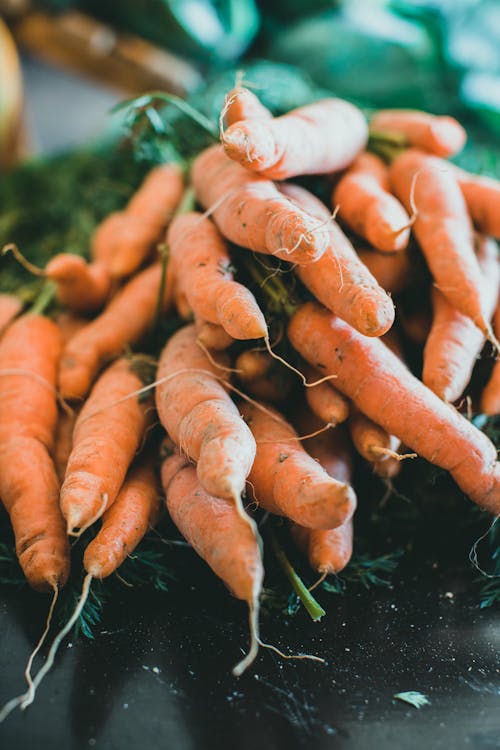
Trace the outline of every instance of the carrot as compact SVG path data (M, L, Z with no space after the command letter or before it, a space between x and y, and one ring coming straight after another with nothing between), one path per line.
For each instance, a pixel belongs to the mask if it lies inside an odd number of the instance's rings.
M45 276L57 284L57 299L68 309L79 314L83 314L96 311L102 307L109 295L111 287L111 278L105 265L98 262L88 264L81 256L67 253L62 253L55 256L50 260L45 269Z
M200 485L195 468L175 452L162 463L162 482L166 497L167 508L176 526L198 554L224 582L234 596L249 603L252 644L249 654L233 671L240 675L256 656L258 644L258 603L264 574L260 548L254 524L242 519L233 503L227 499L212 496Z
M101 529L86 548L83 561L85 570L95 578L103 579L115 572L124 561L133 551L149 529L156 523L159 513L160 498L157 478L152 459L142 457L130 470L114 503L103 513Z
M57 475L61 484L64 480L68 460L72 450L73 442L73 433L78 413L74 410L70 412L61 410L59 413L55 430L54 445L52 455Z
M199 318L198 317L195 321L197 333L197 340L203 346L209 349L213 349L217 351L222 351L226 349L234 343L234 339L226 332L222 326L214 324Z
M238 378L243 385L245 391L255 398L273 403L279 403L284 401L289 397L294 385L291 374L279 365L277 366L275 361L267 352L251 349L243 352L236 358L235 367Z
M357 452L371 464L374 471L378 476L388 479L395 477L400 472L401 464L398 458L398 452L401 447L401 441L357 410L349 418L349 429L353 444Z
M211 323L221 325L230 336L236 339L253 339L268 336L266 321L252 293L244 286L234 281L227 244L211 221L196 211L176 216L168 229L167 240L170 251L170 260L175 278L176 289L184 296L194 314Z
M453 174L457 180L464 197L470 215L477 228L483 233L500 239L500 216L498 208L500 201L500 181L490 177L472 174L453 165L449 165Z
M288 332L290 341L306 360L328 375L336 375L335 385L351 399L363 413L391 434L395 435L409 448L436 465L449 471L460 488L475 502L494 513L500 512L500 471L495 448L488 438L457 412L454 408L443 402L415 377L396 356L381 341L362 336L349 326L316 303L307 303L298 310L290 321Z
M85 396L97 374L104 364L122 353L126 346L136 344L144 335L153 322L159 296L161 276L161 267L156 264L141 272L121 288L102 313L74 336L65 347L60 365L59 378L59 386L64 399L80 399ZM167 308L170 298L170 282L167 281L162 307Z
M264 378L268 376L270 370L273 365L273 358L266 352L255 349L250 349L244 351L238 355L235 363L235 367L238 372L238 377L241 382L248 383L260 378Z
M353 525L351 519L334 529L324 530L315 530L307 529L296 524L292 525L291 530L292 536L297 546L307 554L310 566L321 574L336 574L342 571L348 563L352 555L353 539Z
M376 280L382 289L392 295L397 295L406 289L410 284L413 279L414 271L410 255L406 249L393 254L382 253L366 248L357 249L358 256Z
M131 199L125 211L113 213L104 220L94 232L91 249L93 259L104 265L113 279L121 279L130 275L140 267L147 259L155 242L159 242L163 230L182 196L184 188L181 169L176 165L168 164L157 167L150 172L135 195Z
M194 161L191 176L197 199L211 213L220 232L231 242L254 251L270 254L282 259L304 264L319 259L326 247L326 237L319 222L285 198L271 181L261 176L252 174L226 157L222 147L216 145L202 152Z
M349 417L349 402L334 386L332 381L326 381L309 388L305 388L305 396L309 407L314 414L321 419L323 423L334 425L344 422ZM322 379L322 374L310 366L302 367L302 371L309 382L315 382Z
M443 400L453 402L460 398L469 382L477 359L485 343L484 335L470 320L452 307L440 291L434 288L431 293L434 317L429 335L425 346L422 381ZM498 249L495 241L482 237L479 243L478 256L483 276L481 293L483 305L488 319L493 315L498 299L500 280L500 266L498 260Z
M408 146L413 146L445 158L458 153L464 146L466 139L466 131L455 118L448 116L438 116L417 110L387 109L375 113L370 122L370 129L374 135L379 133L404 137Z
M160 420L173 441L185 454L198 463L197 470L200 483L209 494L234 500L238 503L255 455L255 442L250 431L239 415L238 409L226 392L220 381L221 371L216 365L217 361L224 363L224 359L214 353L214 361L210 361L198 345L195 326L191 325L178 330L170 339L161 353L157 375L156 404Z
M265 412L251 404L244 404L240 407L243 416L249 425L257 444L256 456L249 477L249 482L255 501L266 510L287 517L306 528L321 529L333 528L347 521L353 514L356 503L356 497L351 487L330 477L322 467L308 455L297 439L297 434L291 425L276 411L267 406Z
M67 523L68 533L73 534L76 528L83 530L97 520L116 499L130 465L145 433L151 410L150 403L135 398L126 398L143 386L142 380L133 372L130 361L121 358L109 367L100 377L93 388L76 421L73 436L73 447L69 458L64 482L61 489L60 502L62 512Z
M268 119L272 118L271 112L263 105L255 94L245 87L237 86L229 91L225 98L221 119L225 121L226 125L230 126L239 121L257 118L264 119Z
M366 336L380 336L390 328L394 319L394 306L390 298L378 284L366 267L360 260L351 244L335 222L331 220L325 206L309 192L296 185L284 184L280 189L302 208L324 222L328 222L327 228L328 246L323 256L313 264L297 267L296 272L302 282L319 301Z
M368 129L364 115L358 108L344 100L329 98L291 111L283 116L275 118L256 118L239 121L231 125L221 136L226 154L246 168L272 179L282 180L298 175L328 173L343 169L350 164L367 143Z
M498 358L493 367L490 378L483 391L480 400L480 409L482 413L491 416L500 414L500 362ZM500 332L500 304L498 304L493 317L493 327L498 335Z
M66 311L61 311L55 317L55 321L57 324L62 337L63 345L66 345L73 336L85 327L88 323L88 319L85 318Z
M382 252L402 251L408 244L410 233L410 218L401 204L390 192L388 169L380 158L373 154L365 152L357 157L337 183L332 194L332 204L338 207L338 216L355 232L370 242L373 247Z
M456 309L472 319L488 338L492 335L480 294L481 284L481 273L474 249L474 242L472 226L461 191L453 175L443 161L412 148L394 160L390 171L391 181L396 194L408 209L412 201L411 194L414 190L414 203L418 211L414 224L415 234L437 286Z
M0 293L0 335L8 326L20 312L22 309L23 305L21 301L17 296L9 294Z
M40 315L24 315L9 327L0 342L0 497L10 517L16 540L16 552L23 571L30 585L37 590L57 589L66 582L69 572L69 549L58 504L59 484L50 454L57 415L56 392L55 388L57 364L61 349L61 337L56 325Z

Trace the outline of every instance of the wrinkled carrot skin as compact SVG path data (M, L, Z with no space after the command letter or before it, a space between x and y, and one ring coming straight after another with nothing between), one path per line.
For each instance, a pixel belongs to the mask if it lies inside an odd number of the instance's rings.
M422 381L443 400L453 402L461 397L470 380L475 365L485 342L484 334L474 325L472 321L453 308L439 290L433 288L431 292L433 311L433 322L425 345ZM483 277L482 294L483 305L489 321L497 305L500 285L500 265L498 261L498 248L494 240L482 237L478 250L478 256Z
M191 177L197 198L204 208L209 210L220 232L231 242L254 251L270 254L282 259L301 264L310 263L318 259L326 249L326 237L319 227L319 222L300 209L283 196L271 181L259 175L253 174L225 156L222 147L217 145L203 151L194 161Z
M409 253L405 250L392 254L382 253L369 249L357 249L358 256L378 283L383 290L392 295L398 295L409 286L414 276L414 270Z
M3 332L19 313L22 309L23 305L20 299L14 295L8 294L0 293L0 337Z
M266 405L267 413L253 405L245 403L241 405L241 413L248 423L257 443L256 455L249 477L250 495L264 509L276 514L285 516L306 528L321 529L334 528L347 521L353 514L356 504L356 497L351 487L328 476L326 472L303 448L293 427L277 412Z
M443 402L416 378L409 371L401 361L381 341L363 336L316 303L306 303L292 317L288 330L289 340L304 358L324 373L336 376L336 386L352 399L361 411L391 434L395 435L409 448L436 465L449 471L460 488L475 502L494 513L500 511L500 471L495 447L487 438L452 407Z
M480 411L485 414L491 416L500 414L500 361L496 360L490 378L482 393L480 401ZM497 335L500 333L500 305L497 305L493 319L493 327Z
M105 303L111 289L111 277L105 265L98 262L88 264L82 256L66 253L62 253L55 256L50 260L45 269L46 277L55 282L57 289L57 298L66 308L78 314L83 314L98 311Z
M226 154L246 168L274 180L286 179L298 175L328 173L343 169L350 164L367 143L368 127L364 116L360 110L346 101L331 98L323 100L291 111L284 115L276 118L263 117L239 121L228 127L221 137Z
M131 468L114 503L103 515L101 528L98 533L86 548L83 561L85 570L94 577L102 579L114 573L136 547L150 528L155 525L159 514L160 502L159 486L152 460L143 460Z
M343 422L349 417L349 402L342 393L335 388L334 381L327 381L311 387L305 388L305 397L308 405L312 412L324 423L335 425ZM322 373L308 365L300 369L309 383L314 383L322 378Z
M473 222L480 231L487 235L500 239L500 213L498 209L500 202L500 181L490 177L472 174L450 164L450 166L457 180L463 195Z
M93 259L103 264L113 279L122 279L132 274L146 261L156 243L160 241L161 234L182 196L184 187L181 169L175 165L161 165L151 171L129 203L125 211L116 212L107 217L96 230L92 239L91 253Z
M239 514L234 503L227 499L220 498L209 495L200 484L194 467L176 453L165 460L162 466L162 482L166 497L167 508L175 524L184 537L236 597L253 605L260 593L264 574L260 550L252 528Z
M272 118L271 112L263 105L255 94L245 87L237 86L226 94L223 110L224 121L227 127L228 127L239 121L244 120L257 118L266 119Z
M58 504L59 484L50 454L57 417L56 393L55 389L57 364L61 349L60 331L53 322L41 316L27 315L20 318L8 328L0 343L0 497L10 517L16 539L16 553L24 573L30 585L37 590L47 590L65 583L69 574L69 549L63 521ZM7 374L9 370L18 370L17 374Z
M128 397L143 386L143 381L132 371L130 361L123 359L117 361L102 374L94 386L77 419L73 434L73 447L68 461L65 478L60 495L60 506L70 531L85 526L93 517L99 517L115 501L129 468L140 445L152 415L151 402L139 400L138 396Z
M447 116L439 116L416 110L390 110L381 110L372 117L370 125L372 131L406 137L407 145L416 147L441 157L449 157L461 151L466 141L466 131L455 118Z
M306 190L296 185L285 184L279 187L285 194L302 208L325 224L324 231L328 239L328 246L323 256L313 264L297 267L295 271L302 282L320 302L366 336L380 336L390 328L394 320L394 304L358 257L351 243L338 226L330 217L328 210L318 199Z
M72 450L73 444L73 433L76 421L78 415L76 410L69 412L61 410L58 416L57 422L55 430L54 443L52 453L54 464L58 478L61 483L64 481L68 460Z
M236 339L253 339L267 336L267 327L265 319L253 295L245 286L234 281L231 269L231 261L226 242L210 219L197 212L191 212L174 218L167 233L167 241L170 251L170 259L175 277L176 288L184 295L193 313L211 323L221 325L228 334Z
M411 196L412 190L417 213L413 227L415 234L437 286L455 308L470 318L487 335L491 335L481 300L481 273L474 249L473 229L461 191L451 171L443 161L412 148L395 159L390 168L390 177L393 189L407 209L411 211Z
M355 232L366 239L373 247L382 252L402 251L408 244L410 231L408 214L400 203L391 193L387 168L381 159L373 154L365 152L359 155L340 179L332 193L332 205L338 208L338 217Z
M211 362L198 345L195 326L191 325L178 330L169 340L161 353L157 375L156 404L160 420L173 441L186 455L198 462L197 472L200 483L209 494L232 499L239 497L245 488L245 482L253 462L255 453L255 442L249 429L241 418L236 406L225 390L219 378L224 377L224 371ZM214 351L213 358L222 364L228 362Z
M234 342L234 338L226 332L222 326L198 319L195 321L198 341L207 348L219 351L223 351L230 347Z
M120 355L128 345L134 345L142 338L152 324L156 310L161 278L161 268L156 264L139 273L116 294L102 313L75 335L64 348L59 371L59 386L62 396L69 400L81 399L86 395L98 373L105 363ZM167 309L171 294L169 282L167 282L163 305Z

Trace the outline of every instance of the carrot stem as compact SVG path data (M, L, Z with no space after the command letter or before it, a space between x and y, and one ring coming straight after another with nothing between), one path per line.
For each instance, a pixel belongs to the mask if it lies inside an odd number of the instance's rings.
M55 296L56 290L56 286L51 282L45 284L34 303L29 310L28 313L34 315L40 315L44 313L46 309L52 302Z
M318 621L327 613L312 595L299 576L291 564L273 532L269 533L270 538L274 553L278 561L291 584L293 589L297 595L313 621Z

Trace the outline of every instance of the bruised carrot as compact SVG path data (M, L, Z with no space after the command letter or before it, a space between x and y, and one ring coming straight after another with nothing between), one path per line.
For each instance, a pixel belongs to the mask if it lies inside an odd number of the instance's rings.
M111 287L111 277L105 265L97 262L88 264L81 256L67 253L62 253L55 256L50 260L45 269L45 276L56 284L58 300L68 309L78 314L83 314L96 311L104 305L109 295Z
M22 302L17 296L0 292L0 335L21 311L23 306Z
M272 118L272 114L260 101L257 96L247 88L242 86L237 86L226 94L222 114L222 118L228 127L239 121L257 118L264 119Z
M221 325L230 336L236 339L253 339L267 336L267 327L265 319L253 295L245 286L234 281L231 269L231 262L226 242L210 219L197 212L191 212L175 217L168 230L167 241L170 251L170 259L175 277L175 287L183 294L194 314L211 323Z
M492 334L481 297L481 273L474 249L474 240L472 226L462 194L455 178L443 161L412 148L396 158L390 169L391 182L396 194L407 208L411 207L413 194L413 202L417 210L414 226L415 234L437 286L455 308L470 318L489 338Z
M256 456L249 477L249 482L255 501L266 510L287 517L306 528L323 529L333 528L347 521L353 514L356 503L356 497L351 487L328 476L326 472L303 448L294 429L277 411L266 406L265 411L252 404L241 404L241 411L255 438L257 446Z
M334 375L336 387L350 397L360 410L389 433L396 436L409 448L436 465L449 471L458 485L473 501L494 513L500 512L500 471L495 448L488 438L457 412L454 408L443 402L414 376L396 356L379 340L362 336L349 326L316 303L307 303L296 312L288 327L289 340L302 356L326 375Z
M443 400L453 402L460 398L470 379L477 359L485 343L484 334L466 317L452 307L439 290L433 289L431 293L433 310L433 322L425 345L422 381ZM483 277L481 293L483 304L488 321L492 316L498 301L500 278L500 265L498 261L498 249L495 241L484 237L479 240L478 257Z
M500 213L498 209L500 202L500 181L490 177L472 174L453 165L449 165L457 180L464 197L470 215L478 230L487 235L500 239Z
M61 338L57 325L40 315L25 315L10 325L0 342L0 497L10 517L16 541L16 552L25 576L32 587L41 590L55 589L66 582L69 572L69 550L63 522L58 503L59 484L53 462L50 455L57 416L56 392L55 388L57 364L61 349Z
M325 423L335 425L343 422L348 418L350 409L348 400L335 387L332 381L325 381L311 387L305 388L305 394L306 400L311 411ZM322 379L322 374L310 366L302 367L302 371L309 382L313 383Z
M220 383L221 372L216 363L225 364L225 360L214 352L211 361L198 345L195 326L191 325L178 330L170 339L161 353L157 375L156 404L161 422L176 445L193 460L198 462L197 471L200 483L209 494L239 501L255 455L255 442L249 429L240 416L237 408Z
M85 570L95 578L103 579L115 572L142 539L150 527L154 526L158 518L160 501L158 482L152 458L141 458L129 471L115 501L103 514L101 529L86 548L83 561Z
M227 155L245 167L272 179L282 180L298 175L328 173L343 169L350 164L367 143L368 129L364 115L358 108L344 100L331 98L295 109L282 116L275 118L264 117L238 121L225 130L220 137Z
M100 517L115 500L122 485L130 465L145 433L151 411L151 404L130 395L142 388L143 382L133 370L130 361L123 359L117 361L102 374L93 388L76 421L73 436L73 447L69 458L64 481L61 489L60 502L62 512L67 523L68 533L73 534L77 528L83 530Z
M365 152L358 156L339 180L332 194L332 205L338 208L338 216L355 232L366 239L376 249L382 252L402 251L408 244L410 233L410 218L401 204L390 192L388 169L380 158L373 154Z
M357 250L358 257L368 269L383 290L392 295L397 295L406 289L410 284L414 276L414 270L410 255L406 249L393 254L382 253L366 248L362 248Z
M314 196L306 190L296 185L284 184L280 189L302 208L325 223L325 230L328 241L327 249L322 257L313 264L297 267L296 272L302 282L319 301L366 336L380 336L390 328L394 319L394 306L390 298L379 285L365 266L360 260L348 239L329 215L328 209Z
M96 376L105 363L120 355L128 345L134 345L142 338L152 324L157 307L160 290L161 276L161 267L156 264L138 274L117 293L102 313L76 334L72 338L65 347L60 365L59 376L59 387L63 397L70 400L80 399L86 395ZM167 281L162 307L166 309L170 300L170 283Z
M105 266L113 279L121 279L133 274L147 259L155 243L159 241L163 230L180 200L184 189L182 173L179 167L173 163L157 167L150 172L135 195L131 199L125 211L116 212L107 217L97 228L92 239L91 253L94 260Z
M197 198L206 210L210 212L221 233L230 241L254 251L270 254L282 259L298 263L309 263L318 259L326 249L326 237L319 222L289 201L270 180L250 172L225 156L222 147L217 145L203 151L194 161L191 176Z
M437 116L423 111L398 109L386 109L375 113L370 122L370 128L374 134L384 134L404 137L408 145L416 147L444 158L452 156L460 151L466 143L466 131L455 118L448 116Z

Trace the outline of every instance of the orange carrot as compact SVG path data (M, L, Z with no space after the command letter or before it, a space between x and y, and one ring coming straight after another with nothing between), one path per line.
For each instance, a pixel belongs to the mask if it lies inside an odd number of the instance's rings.
M474 223L480 231L495 238L500 240L500 213L498 209L500 202L500 181L494 178L472 174L460 168L450 165L453 174L457 180L464 197L470 215Z
M234 281L227 244L211 220L196 212L178 215L170 225L167 235L167 241L170 251L170 260L175 278L176 289L184 296L194 314L211 323L221 325L228 334L236 339L250 339L266 337L268 332L265 319L252 293L244 286Z
M405 152L394 160L390 171L391 181L396 194L409 210L412 202L411 194L414 190L414 203L418 212L414 224L414 231L431 272L438 287L454 307L472 320L489 338L492 334L480 295L481 283L481 273L474 249L474 242L472 226L461 191L452 173L441 160L414 149Z
M151 411L151 404L136 397L126 398L144 386L142 380L135 374L129 361L122 358L109 367L100 377L92 390L77 419L73 435L73 447L69 458L64 482L61 489L60 502L62 512L67 522L68 532L72 534L76 528L85 529L101 516L116 499L130 465L145 433Z
M56 315L55 319L61 334L64 347L73 336L85 327L88 323L88 319L85 318L63 310Z
M496 360L489 380L481 395L480 404L480 409L482 413L491 416L500 414L500 360ZM498 304L493 317L493 326L496 333L500 335L500 304Z
M330 529L346 522L353 514L356 504L356 497L351 487L328 476L326 472L302 447L292 426L276 411L266 406L266 412L252 404L242 404L240 408L254 435L257 445L256 455L249 477L249 484L255 501L266 510L289 518L302 526L315 529Z
M419 345L425 344L431 329L432 323L432 315L430 309L427 304L421 309L413 310L407 313L402 311L398 311L399 323L406 337L412 342Z
M161 267L157 263L138 274L121 289L110 302L103 312L74 336L65 347L61 361L59 375L59 386L64 399L80 399L85 396L97 374L104 364L122 353L127 345L136 344L144 335L152 324L157 306L160 287ZM167 283L162 307L167 308L170 298L170 282Z
M198 317L195 321L197 333L197 340L204 346L209 349L213 349L217 351L222 351L226 349L234 343L234 339L226 332L222 326L214 324L199 318Z
M210 211L218 228L227 239L234 243L255 251L274 255L279 258L302 264L317 260L323 253L326 247L326 237L319 222L293 204L281 194L272 182L261 176L252 174L226 157L221 146L213 146L200 154L194 161L191 176L197 198L206 210Z
M93 259L102 263L107 269L113 279L120 279L130 275L140 267L147 259L155 242L159 241L163 230L180 200L184 189L182 173L179 167L173 163L157 167L150 172L135 195L131 199L125 211L113 213L102 222L94 233L91 250Z
M397 295L406 289L413 279L414 271L410 255L406 249L393 254L382 253L366 248L357 249L358 256L382 288L388 293L392 295Z
M178 330L170 339L161 354L157 375L156 404L161 422L176 445L192 459L198 462L197 470L199 481L209 494L239 501L242 492L255 455L255 442L250 431L239 415L238 409L226 392L220 381L221 371L198 346L195 326L191 325ZM219 354L213 353L214 360L224 364L225 360Z
M352 555L353 539L353 522L351 518L347 522L334 529L324 530L313 530L302 527L293 523L291 529L292 536L297 546L307 554L310 566L321 574L336 574L342 571L348 563Z
M285 401L289 396L295 384L290 372L279 365L276 365L276 361L266 352L253 349L242 352L236 359L235 368L238 374L238 378L243 385L245 391L255 398L273 403L279 403Z
M131 468L116 499L111 507L107 509L102 518L102 526L98 533L86 548L83 563L86 571L96 578L102 579L112 574L133 551L149 529L156 523L159 512L160 497L157 478L152 459L143 458Z
M496 449L486 436L473 426L452 407L442 401L417 379L410 372L395 354L379 340L362 336L349 326L315 303L307 303L296 312L287 328L290 341L306 360L317 367L326 375L336 375L335 385L354 401L360 410L389 433L397 436L409 448L436 465L449 471L460 488L478 504L494 513L500 512L500 469L496 459Z
M304 284L320 302L367 336L380 336L390 328L394 319L394 306L390 298L378 284L366 267L360 260L350 242L330 216L325 206L309 192L297 185L285 184L279 188L302 208L326 224L325 229L328 240L328 247L323 256L313 264L297 267L296 273Z
M335 387L332 381L327 381L319 383L313 387L305 388L305 396L309 407L314 414L324 423L334 425L344 422L349 417L349 401ZM315 382L322 379L322 374L310 366L300 368L309 382Z
M269 353L255 349L250 349L244 351L238 355L235 363L235 367L238 372L238 377L243 383L247 383L259 378L265 378L268 374L273 364L273 360Z
M222 115L225 122L228 127L239 121L257 118L264 119L272 118L271 112L263 105L255 94L245 87L237 86L226 94Z
M380 252L391 252L403 250L407 246L410 234L410 218L401 204L390 192L388 169L380 158L370 153L364 152L358 156L338 182L332 194L333 207L338 207L338 216L355 232L366 239Z
M111 278L105 265L98 262L88 264L81 256L67 253L62 253L55 256L50 260L45 269L45 276L57 284L57 297L64 306L73 312L81 314L96 311L102 307L109 295L111 287Z
M416 110L408 110L388 109L377 112L371 119L370 128L374 135L378 133L405 137L407 145L416 147L441 157L449 157L459 152L464 146L466 139L466 132L457 120L448 116L439 116Z
M46 318L36 315L24 315L9 327L0 342L0 497L10 517L16 540L16 552L25 576L32 587L40 590L55 589L66 582L69 572L69 550L62 517L58 506L59 484L50 454L57 415L56 392L55 388L57 363L61 349L61 338L57 326Z
M20 312L23 306L22 302L17 296L9 294L0 293L0 335Z
M297 175L327 173L345 169L367 144L368 128L364 116L358 108L343 100L331 98L301 107L277 118L255 118L239 121L230 126L220 137L227 155L248 169L255 171L271 179L286 179Z
M454 402L462 395L470 379L477 359L485 342L484 334L466 317L452 307L438 289L431 291L434 317L429 335L425 346L422 379L426 385L445 401ZM498 299L500 280L500 266L498 260L498 249L495 241L482 237L479 242L478 257L483 277L483 283L481 291L483 305L488 319L493 315Z
M356 409L349 419L349 429L353 444L359 454L372 465L374 471L378 476L388 479L395 477L401 469L401 463L397 456L402 442Z
M55 469L60 482L64 481L68 460L72 450L73 444L73 433L76 421L78 415L76 409L70 412L61 410L59 414L56 426L52 453Z

